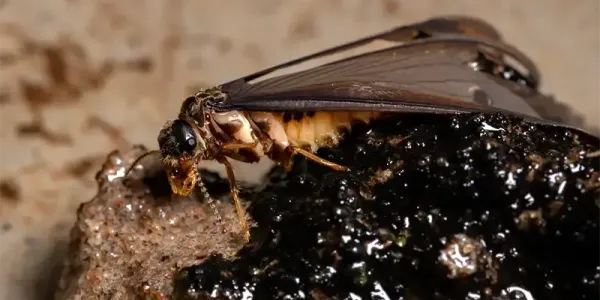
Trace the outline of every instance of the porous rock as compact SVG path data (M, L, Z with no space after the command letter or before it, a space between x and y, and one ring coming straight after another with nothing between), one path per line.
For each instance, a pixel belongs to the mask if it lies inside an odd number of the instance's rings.
M135 159L147 150L141 146L137 146L124 152L115 151L109 155L102 169L96 176L99 188L97 194L92 200L81 205L78 211L77 220L72 230L68 256L55 299L168 299L172 292L172 277L180 268L201 262L208 253L216 252L226 256L236 251L241 246L235 214L230 204L216 203L223 217L223 225L216 224L216 218L212 211L205 203L194 197L172 198L165 173L156 160L146 159L125 178L125 173ZM214 173L205 172L203 177L209 188L218 195L227 194L230 186ZM227 234L223 234L223 229L229 230Z

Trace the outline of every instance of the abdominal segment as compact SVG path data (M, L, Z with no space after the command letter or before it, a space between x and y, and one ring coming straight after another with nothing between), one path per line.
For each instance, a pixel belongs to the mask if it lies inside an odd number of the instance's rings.
M306 113L298 112L274 113L264 112L257 112L250 115L253 120L261 130L273 140L274 146L285 147L289 145L305 148L308 150L315 151L319 148L325 146L332 146L339 142L341 130L349 129L353 122L363 122L367 123L373 119L379 117L380 113L376 112L310 112Z

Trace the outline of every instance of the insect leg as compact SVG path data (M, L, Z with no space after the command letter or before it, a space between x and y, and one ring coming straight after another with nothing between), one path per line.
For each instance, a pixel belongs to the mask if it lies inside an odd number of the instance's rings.
M228 177L230 184L231 195L232 195L234 202L239 221L240 226L244 234L244 238L246 242L250 242L250 235L249 228L246 221L246 212L239 198L239 189L237 185L233 168L230 162L224 157L219 157L221 158L216 159L225 166Z
M239 143L228 143L230 144L225 144L220 147L224 150L232 150L247 149L251 149L255 148L258 144L259 143L245 143L247 144Z
M289 146L288 148L291 153L290 157L290 161L292 160L291 159L294 154L298 154L302 155L308 159L320 164L331 168L338 171L347 171L350 169L348 168L340 165L329 161L322 158L312 153L311 152L295 146ZM289 166L289 162L286 166L286 167Z

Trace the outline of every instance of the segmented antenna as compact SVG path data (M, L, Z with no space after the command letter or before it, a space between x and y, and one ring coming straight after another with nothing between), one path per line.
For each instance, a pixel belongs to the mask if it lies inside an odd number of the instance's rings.
M160 153L160 150L149 150L134 160L134 161L128 169L125 174L124 177L128 177L129 173L133 170L142 159L152 154L156 153Z
M204 199L209 205L217 219L216 222L217 226L221 227L222 231L222 233L227 233L227 231L223 223L221 215L219 212L217 207L213 199L208 192L208 191L201 179L200 177L197 183L197 186Z

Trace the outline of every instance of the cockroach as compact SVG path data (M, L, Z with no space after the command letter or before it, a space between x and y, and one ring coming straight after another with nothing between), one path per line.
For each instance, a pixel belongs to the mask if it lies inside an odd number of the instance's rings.
M220 217L199 175L199 163L204 160L215 160L224 165L230 184L231 192L245 240L250 239L245 213L238 196L238 187L230 159L254 164L265 157L289 169L293 155L299 155L337 171L348 171L347 167L315 155L317 148L335 145L342 137L342 128L349 128L353 122L365 122L399 113L452 114L479 112L503 112L521 116L533 122L558 125L563 125L543 118L527 101L529 96L538 95L536 89L540 76L535 65L527 56L503 42L498 32L490 25L481 20L459 16L435 18L397 28L278 65L214 87L201 90L184 100L177 119L165 123L158 136L159 149L148 153L160 152L172 191L179 195L189 195L195 190L199 191L211 205L220 223ZM252 82L269 74L317 58L350 50L375 41L384 41L393 44L383 49L355 55L311 68ZM525 71L520 71L506 61L509 57L521 65Z

